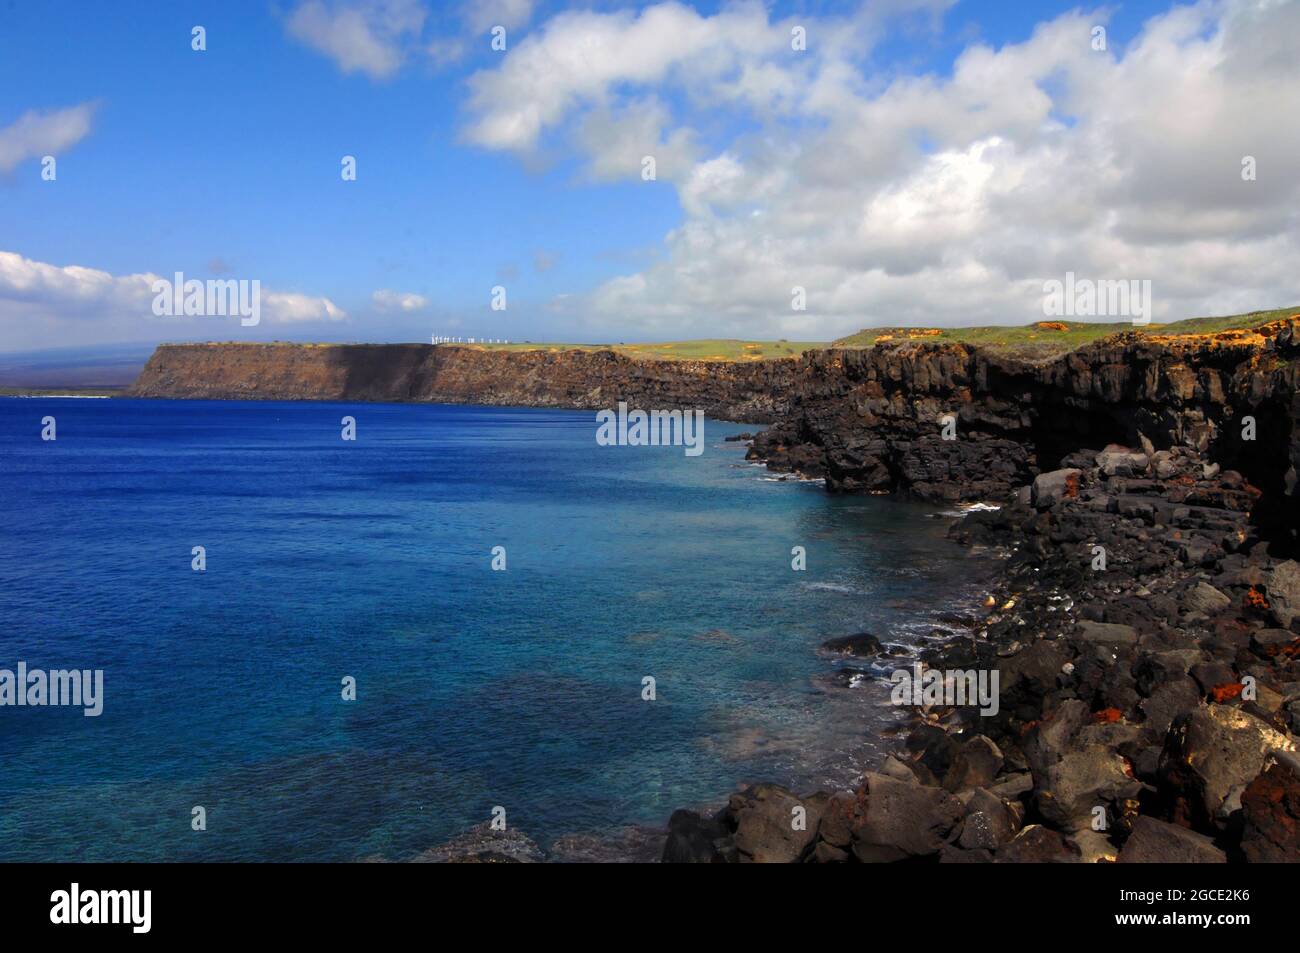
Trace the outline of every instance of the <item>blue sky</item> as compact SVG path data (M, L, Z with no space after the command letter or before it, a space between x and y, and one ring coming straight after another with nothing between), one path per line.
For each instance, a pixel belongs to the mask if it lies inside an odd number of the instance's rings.
M1120 89L1151 18L1169 17L1170 3L1121 3L1105 9L1058 3L922 0L886 3L570 5L506 0L462 7L409 0L234 1L119 4L51 2L0 6L0 142L28 114L46 118L81 106L90 121L84 134L57 150L57 181L42 181L40 139L0 150L0 250L21 260L0 273L0 350L161 339L425 340L433 332L526 339L639 340L694 336L785 336L824 340L864 323L926 323L925 310L901 312L917 263L899 261L899 243L914 245L930 280L958 295L989 287L1034 281L1007 264L1023 231L970 264L902 230L884 250L814 249L792 231L797 209L823 206L837 217L811 236L845 228L844 216L858 208L868 223L844 234L881 235L913 212L916 169L936 156L994 156L1017 176L1055 158L1080 112L1087 116L1073 149L1098 148L1100 80L1084 74L1088 23L1107 24L1106 81ZM135 275L256 278L268 289L333 303L342 319L158 326L123 288L99 301L67 268L103 272L114 283ZM1201 22L1166 44L1207 43L1222 63L1260 51L1232 49L1230 4L1199 4ZM1105 259L1103 233L1078 254L1078 266L1103 272L1189 237L1121 233L1128 255ZM986 67L993 78L1019 69L995 102L975 102L954 64L978 48L1008 63ZM590 44L605 65L600 79L552 90L550 65L567 43ZM942 184L951 163L935 169L944 213L960 228L964 203L984 210L1013 200ZM1249 236L1278 249L1295 237L1293 224L1261 214L1215 237ZM1154 258L1144 267L1180 294L1170 308L1231 307L1239 303L1167 276ZM663 150L659 180L643 182L617 129L654 129L641 151ZM810 311L792 316L784 292L748 293L772 269L810 288ZM533 137L485 133L488 121L539 109L553 113ZM819 166L842 152L864 163L861 188L842 178L822 189ZM506 53L493 52L475 11L509 20ZM780 48L791 23L807 24L810 49L795 61ZM1262 273L1246 288L1264 307L1282 292ZM1078 38L1080 52L1063 55L1042 35L1046 27ZM981 313L1032 320L992 291ZM1047 88L1052 102L1026 118L1016 103ZM1050 276L1071 266L1069 241L1058 241L1062 253L1039 269ZM1257 44L1268 23L1237 27L1239 45ZM411 309L395 312L374 297L385 290L407 298ZM509 290L505 313L487 307L494 284ZM339 178L343 155L357 157L357 182ZM910 139L907 149L861 141L875 126L882 142ZM206 27L207 50L189 48L194 24ZM746 195L715 195L718 181L734 182ZM696 59L674 50L698 34ZM1098 194L1125 197L1124 187L1107 181ZM765 79L737 93L738 75ZM930 86L925 96L900 91L915 82ZM916 118L895 121L916 97ZM999 116L971 127L969 115Z

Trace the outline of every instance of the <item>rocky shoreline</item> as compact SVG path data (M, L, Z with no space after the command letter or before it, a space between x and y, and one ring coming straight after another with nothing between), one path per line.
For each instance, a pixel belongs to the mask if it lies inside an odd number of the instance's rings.
M739 791L716 816L676 811L663 859L669 862L875 862L928 859L944 862L1300 862L1300 664L1300 563L1271 555L1248 521L1257 492L1239 475L1180 449L1151 453L1114 446L1070 458L1071 467L1039 476L1018 499L999 510L973 512L952 528L958 543L1005 548L1009 558L990 604L952 622L948 641L923 653L923 665L938 671L998 670L1001 678L998 714L986 717L970 706L917 705L905 744L852 793L798 795L770 784ZM790 818L800 806L807 816L802 830L793 829Z
M1173 341L1121 338L1083 349L1050 366L1018 366L952 347L876 348L824 364L786 419L756 438L752 455L774 467L825 476L830 489L908 493L932 500L993 499L1003 506L970 513L951 530L956 542L999 549L1008 557L994 592L967 617L952 618L948 638L923 653L923 666L953 685L952 674L997 672L1000 701L994 714L943 696L913 707L906 742L852 793L800 795L766 783L741 790L715 815L679 810L670 818L665 862L1300 862L1300 567L1296 555L1295 320L1249 332ZM1086 450L1088 436L1115 434L1133 439ZM950 420L967 429L964 438L944 439Z

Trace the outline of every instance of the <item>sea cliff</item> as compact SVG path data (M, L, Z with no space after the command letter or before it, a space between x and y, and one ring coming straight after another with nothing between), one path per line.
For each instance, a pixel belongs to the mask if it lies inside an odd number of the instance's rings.
M613 408L621 399L648 409L699 408L713 418L750 422L769 422L785 411L797 364L793 359L741 362L686 360L636 360L609 350L489 350L455 346L414 344L340 345L222 343L159 345L127 396L182 399L313 400L399 402L412 401L589 409Z
M438 401L586 408L608 407L623 399L646 407L700 407L714 417L773 424L755 438L748 454L774 468L824 477L831 491L908 494L934 501L991 503L953 524L954 540L1005 554L1004 570L983 603L955 613L917 607L936 624L928 643L906 645L881 632L830 639L826 647L887 670L997 674L999 698L992 711L944 696L899 705L908 723L904 744L852 792L795 793L767 783L744 788L715 813L675 812L669 823L665 862L1300 861L1300 509L1295 505L1300 438L1294 426L1300 382L1300 316L1254 328L1206 335L1118 334L1046 360L1026 361L992 349L951 341L891 340L868 347L809 351L797 360L746 363L633 360L609 351L501 352L419 346L196 345L159 347L132 391L136 396Z

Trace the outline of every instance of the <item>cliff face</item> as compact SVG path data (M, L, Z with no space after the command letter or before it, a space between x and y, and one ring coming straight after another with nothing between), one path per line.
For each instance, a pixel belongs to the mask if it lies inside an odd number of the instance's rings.
M1268 495L1281 495L1293 485L1300 455L1292 424L1296 414L1300 319L1254 329L1201 336L1118 335L1084 347L1049 363L1027 364L962 344L904 342L865 349L811 352L802 359L788 414L756 440L752 455L775 467L824 476L831 490L879 492L905 491L928 499L957 501L999 498L1030 482L1037 473L1055 469L1064 455L1083 448L1100 450L1112 442L1151 451L1179 446L1201 450L1224 467L1238 470ZM948 414L956 419L945 436L943 418ZM1246 417L1255 418L1252 438Z
M1077 450L1117 444L1153 452L1186 447L1241 473L1263 493L1261 517L1300 527L1300 511L1291 495L1300 463L1300 437L1294 434L1300 361L1300 316L1248 331L1170 336L1130 333L1104 339L1045 363L1028 363L963 343L913 341L885 342L870 348L811 351L799 359L745 363L635 360L609 351L492 351L429 345L170 345L157 348L130 393L147 397L412 401L603 409L623 400L643 408L700 408L714 418L776 424L757 438L750 454L774 467L825 477L830 490L909 493L926 499L952 501L1003 499Z
M646 409L700 409L713 418L767 423L786 411L797 361L780 360L745 363L689 361L637 361L610 351L488 351L457 347L413 344L393 345L196 344L158 346L128 396L168 398L371 401L417 401L595 409L612 408L621 400Z

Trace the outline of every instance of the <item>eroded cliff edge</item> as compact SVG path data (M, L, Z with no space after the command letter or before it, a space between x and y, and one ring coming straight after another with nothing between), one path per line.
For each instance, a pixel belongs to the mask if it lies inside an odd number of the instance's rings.
M1293 430L1300 373L1299 317L1249 330L1203 335L1122 334L1098 341L1049 362L1030 364L967 345L908 342L863 349L808 352L801 361L788 413L756 440L752 455L774 467L825 477L830 490L907 493L939 502L1002 499L1041 472L1055 470L1067 453L1114 443L1153 450L1184 447L1204 454L1226 469L1236 469L1264 492L1266 505L1281 505L1294 483L1300 448ZM943 417L955 417L945 440Z

